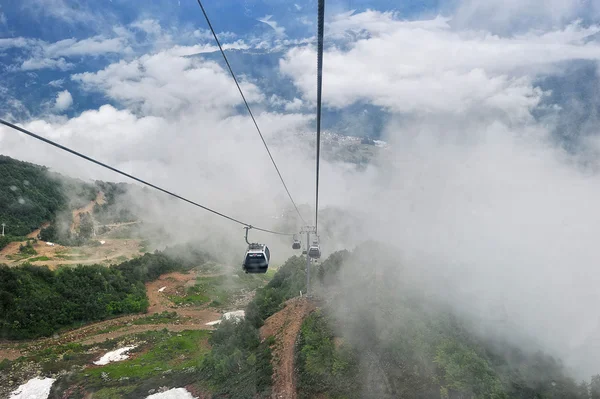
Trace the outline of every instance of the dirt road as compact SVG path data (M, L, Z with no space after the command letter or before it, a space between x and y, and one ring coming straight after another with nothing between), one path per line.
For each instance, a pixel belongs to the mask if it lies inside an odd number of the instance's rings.
M273 358L273 387L271 398L276 399L297 399L296 384L294 366L294 353L295 343L303 321L312 312L316 309L316 305L311 301L305 298L293 298L286 302L285 308L268 318L260 331L261 341L270 336L275 336L276 342L272 348Z

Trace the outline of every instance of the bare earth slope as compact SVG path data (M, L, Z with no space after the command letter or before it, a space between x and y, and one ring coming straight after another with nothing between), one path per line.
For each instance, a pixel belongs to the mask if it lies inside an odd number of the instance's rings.
M272 398L281 399L297 399L294 363L294 359L295 343L303 321L310 313L316 309L316 304L305 297L303 298L298 297L288 300L285 304L285 308L268 318L260 331L261 340L274 335L276 342L272 348L274 373L273 378L273 383Z

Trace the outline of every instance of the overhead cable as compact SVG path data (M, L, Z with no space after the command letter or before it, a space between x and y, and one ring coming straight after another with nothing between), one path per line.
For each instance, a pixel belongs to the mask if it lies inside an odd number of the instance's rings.
M293 233L286 233L278 232L254 226L197 203L182 196L143 180L109 165L94 159L88 156L32 132L2 119L0 119L0 124L2 124L36 139L63 150L105 168L143 184L183 201L203 209L207 211L231 221L253 229L272 234L289 236L293 236Z
M212 25L201 0L197 0L198 3L201 9L214 38L218 46L222 56L234 81L241 96L248 112L264 145L265 148L273 164L289 198L293 205L298 215L305 225L306 223L299 210L285 182L273 157L270 151L261 131L241 88L220 42Z
M317 121L316 156L316 187L315 210L315 230L318 231L319 194L319 183L320 161L321 124L322 102L322 84L323 52L324 30L324 14L325 0L318 0L318 25L317 60Z

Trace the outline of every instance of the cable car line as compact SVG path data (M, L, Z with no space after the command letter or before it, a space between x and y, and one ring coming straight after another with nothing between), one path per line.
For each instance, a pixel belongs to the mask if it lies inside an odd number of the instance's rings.
M254 116L236 77L225 53L213 27L201 0L197 0L198 3L206 20L212 34L216 42L232 77L243 100L246 108L256 128L259 135L270 158L285 189L298 215L304 224L306 223L299 210L287 186L271 153Z
M74 150L20 127L4 120L0 118L0 123L6 126L65 151L98 165L117 173L162 192L183 201L201 208L214 214L249 228L272 234L288 236L294 236L294 233L286 233L278 232L254 226L197 203L184 197L167 190L148 182L122 171L116 168L101 162Z
M325 0L318 0L318 21L317 66L317 122L316 163L316 187L315 210L315 232L319 232L318 231L319 192L319 181L320 159L321 124L322 100L322 78L323 56L324 26L324 14Z

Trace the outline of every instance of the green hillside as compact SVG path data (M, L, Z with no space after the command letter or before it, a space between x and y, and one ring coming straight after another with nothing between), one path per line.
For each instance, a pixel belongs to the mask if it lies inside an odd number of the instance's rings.
M6 234L12 237L23 236L38 228L44 222L54 220L58 211L79 207L95 198L97 190L95 186L75 179L65 177L51 172L45 167L26 162L16 160L7 156L0 155L0 217L0 223L6 223ZM7 244L0 242L0 248Z

